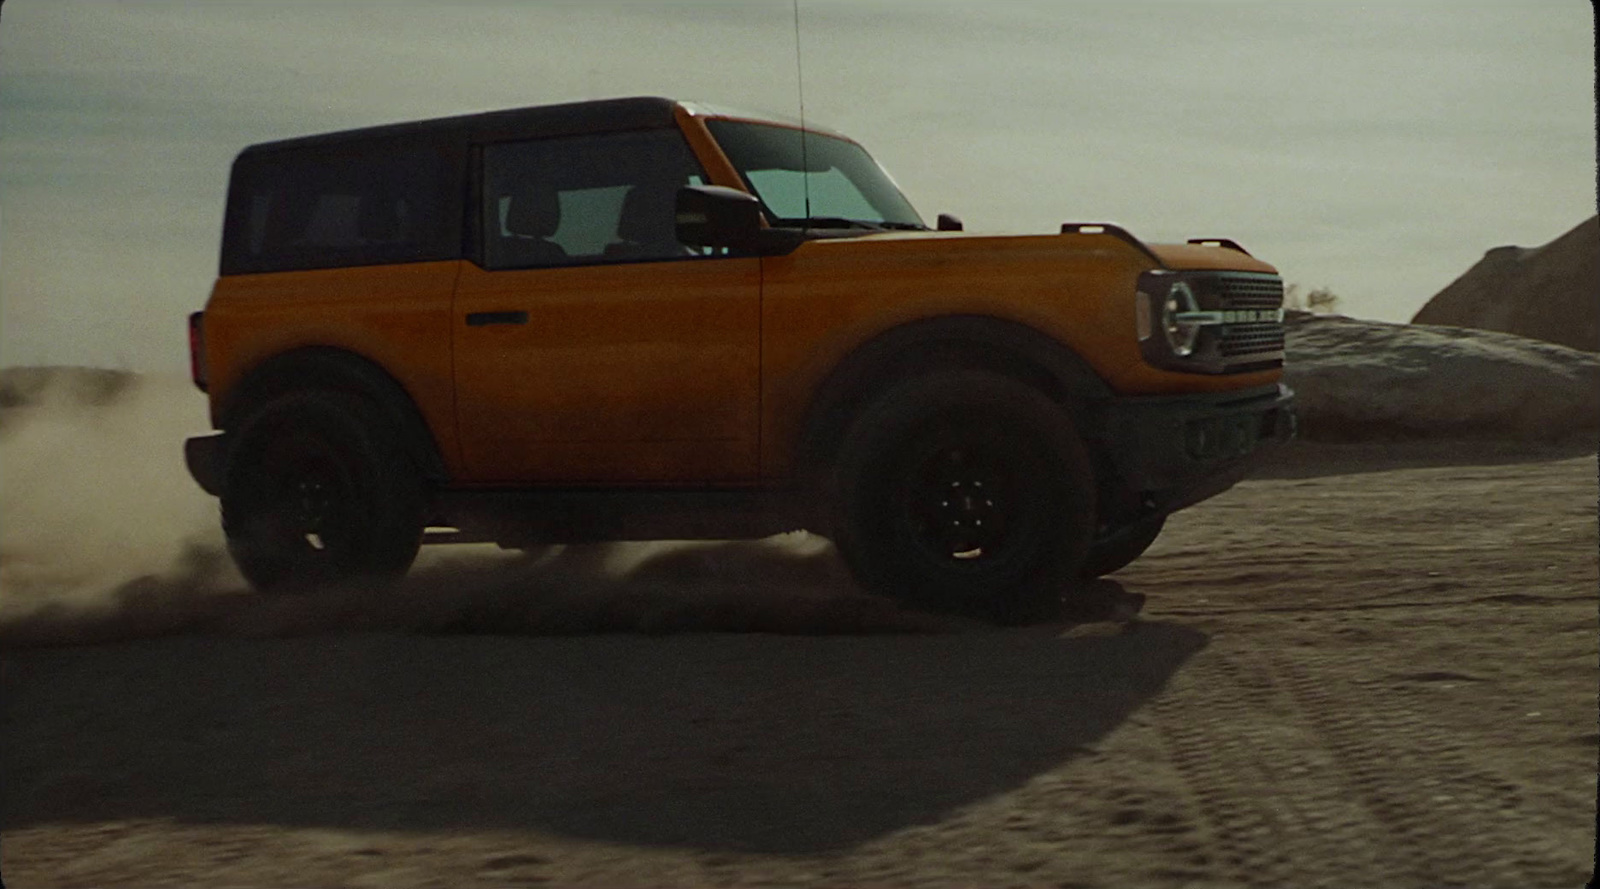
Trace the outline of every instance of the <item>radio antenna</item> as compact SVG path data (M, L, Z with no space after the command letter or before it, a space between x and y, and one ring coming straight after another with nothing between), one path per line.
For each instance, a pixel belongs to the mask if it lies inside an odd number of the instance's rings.
M808 137L805 125L805 117L802 56L801 49L799 0L792 0L796 55L797 89L799 104L801 150L802 158L802 177L804 201L805 228L810 229L811 209L809 194L809 166L807 152Z

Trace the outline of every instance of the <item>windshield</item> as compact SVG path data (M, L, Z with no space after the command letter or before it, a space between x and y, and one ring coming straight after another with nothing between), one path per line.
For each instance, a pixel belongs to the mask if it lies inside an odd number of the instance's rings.
M802 152L802 131L786 127L711 119L707 126L754 193L764 204L774 225L836 225L864 224L868 227L925 229L922 220L881 167L859 145L843 139L806 131Z

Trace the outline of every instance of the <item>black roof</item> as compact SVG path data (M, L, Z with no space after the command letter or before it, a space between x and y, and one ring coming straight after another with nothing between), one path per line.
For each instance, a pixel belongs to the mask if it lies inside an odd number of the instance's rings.
M674 125L675 100L657 97L629 97L520 108L384 125L312 135L251 145L240 156L313 148L335 148L342 145L386 141L414 140L429 143L488 142L515 139L668 127Z

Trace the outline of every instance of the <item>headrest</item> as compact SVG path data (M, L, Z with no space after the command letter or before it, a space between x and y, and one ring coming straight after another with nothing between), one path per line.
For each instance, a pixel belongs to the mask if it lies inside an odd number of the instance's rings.
M546 238L554 234L560 225L560 207L558 193L549 189L528 189L513 193L505 217L505 227L511 234L525 237Z
M676 197L681 185L673 183L644 183L633 187L624 198L616 237L622 240L638 243L676 243Z

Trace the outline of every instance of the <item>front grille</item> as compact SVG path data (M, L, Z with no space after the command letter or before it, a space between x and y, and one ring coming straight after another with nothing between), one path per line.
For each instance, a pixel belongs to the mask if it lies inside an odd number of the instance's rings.
M1220 300L1222 309L1275 309L1282 307L1284 290L1281 278L1274 275L1260 274L1224 274L1219 276L1221 287Z
M1141 323L1141 330L1149 330L1140 340L1141 355L1153 367L1184 372L1214 374L1243 374L1283 367L1285 341L1282 309L1285 288L1279 275L1269 273L1210 270L1159 270L1141 274L1136 297L1151 324Z
M1286 344L1282 321L1250 321L1222 325L1218 342L1218 354L1232 370L1239 370L1234 359L1248 356L1253 358L1270 357L1280 358ZM1284 291L1282 279L1272 274L1223 274L1218 276L1217 308L1224 310L1276 310L1282 308Z
M1259 322L1224 326L1219 345L1219 352L1224 358L1245 355L1256 355L1262 353L1283 351L1285 342L1283 324L1274 322Z

